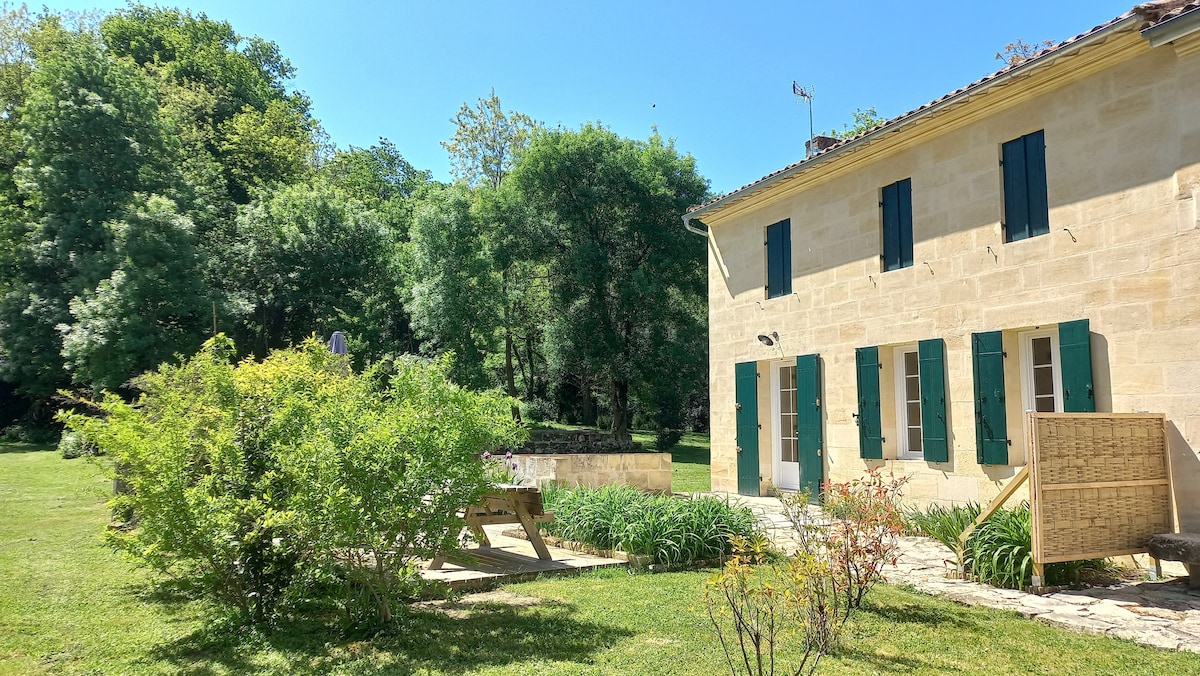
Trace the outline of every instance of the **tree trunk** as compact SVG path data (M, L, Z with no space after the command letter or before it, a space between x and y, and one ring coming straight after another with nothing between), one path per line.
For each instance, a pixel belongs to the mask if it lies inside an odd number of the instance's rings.
M628 403L629 385L628 381L613 379L610 390L611 394L612 420L611 432L616 437L623 437L628 436L629 422L629 410Z
M506 326L505 333L505 374L507 390L508 395L515 400L518 396L515 382L513 362L514 345L510 330ZM512 406L512 415L514 420L519 423L522 422L520 410L519 406L514 402Z

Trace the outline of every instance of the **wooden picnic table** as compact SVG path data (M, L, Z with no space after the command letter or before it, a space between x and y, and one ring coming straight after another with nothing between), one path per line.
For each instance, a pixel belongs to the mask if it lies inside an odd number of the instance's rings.
M544 511L540 490L535 487L512 485L503 485L484 495L478 503L465 508L463 515L468 527L479 537L482 546L492 546L482 526L493 524L521 524L539 559L553 560L538 530L537 523L553 521L554 513ZM436 555L429 565L429 569L440 569L446 558L445 553Z

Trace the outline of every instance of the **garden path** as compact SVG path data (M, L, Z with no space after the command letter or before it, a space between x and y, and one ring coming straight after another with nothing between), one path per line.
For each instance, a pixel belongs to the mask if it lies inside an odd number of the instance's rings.
M1081 632L1113 636L1155 647L1200 653L1200 594L1189 592L1186 580L1128 582L1115 585L1063 591L1040 596L949 577L954 568L954 554L932 538L905 537L900 539L900 556L897 565L884 568L885 579L894 584L907 584L920 591L966 604L1015 611L1048 623ZM784 514L781 502L777 498L730 495L730 499L753 510L775 544L786 552L795 551L796 545L792 527Z

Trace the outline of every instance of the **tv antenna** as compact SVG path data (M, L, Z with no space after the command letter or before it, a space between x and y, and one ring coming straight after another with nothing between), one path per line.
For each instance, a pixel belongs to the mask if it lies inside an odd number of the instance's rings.
M792 84L792 93L799 98L805 100L808 105L810 128L810 146L814 138L812 104L815 92L812 84L806 87L801 85L794 80Z

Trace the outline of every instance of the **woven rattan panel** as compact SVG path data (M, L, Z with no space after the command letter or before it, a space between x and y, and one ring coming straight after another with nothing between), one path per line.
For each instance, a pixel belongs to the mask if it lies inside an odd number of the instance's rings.
M1035 559L1041 563L1113 556L1146 551L1146 541L1153 534L1173 531L1163 415L1148 414L1032 414L1031 485Z

